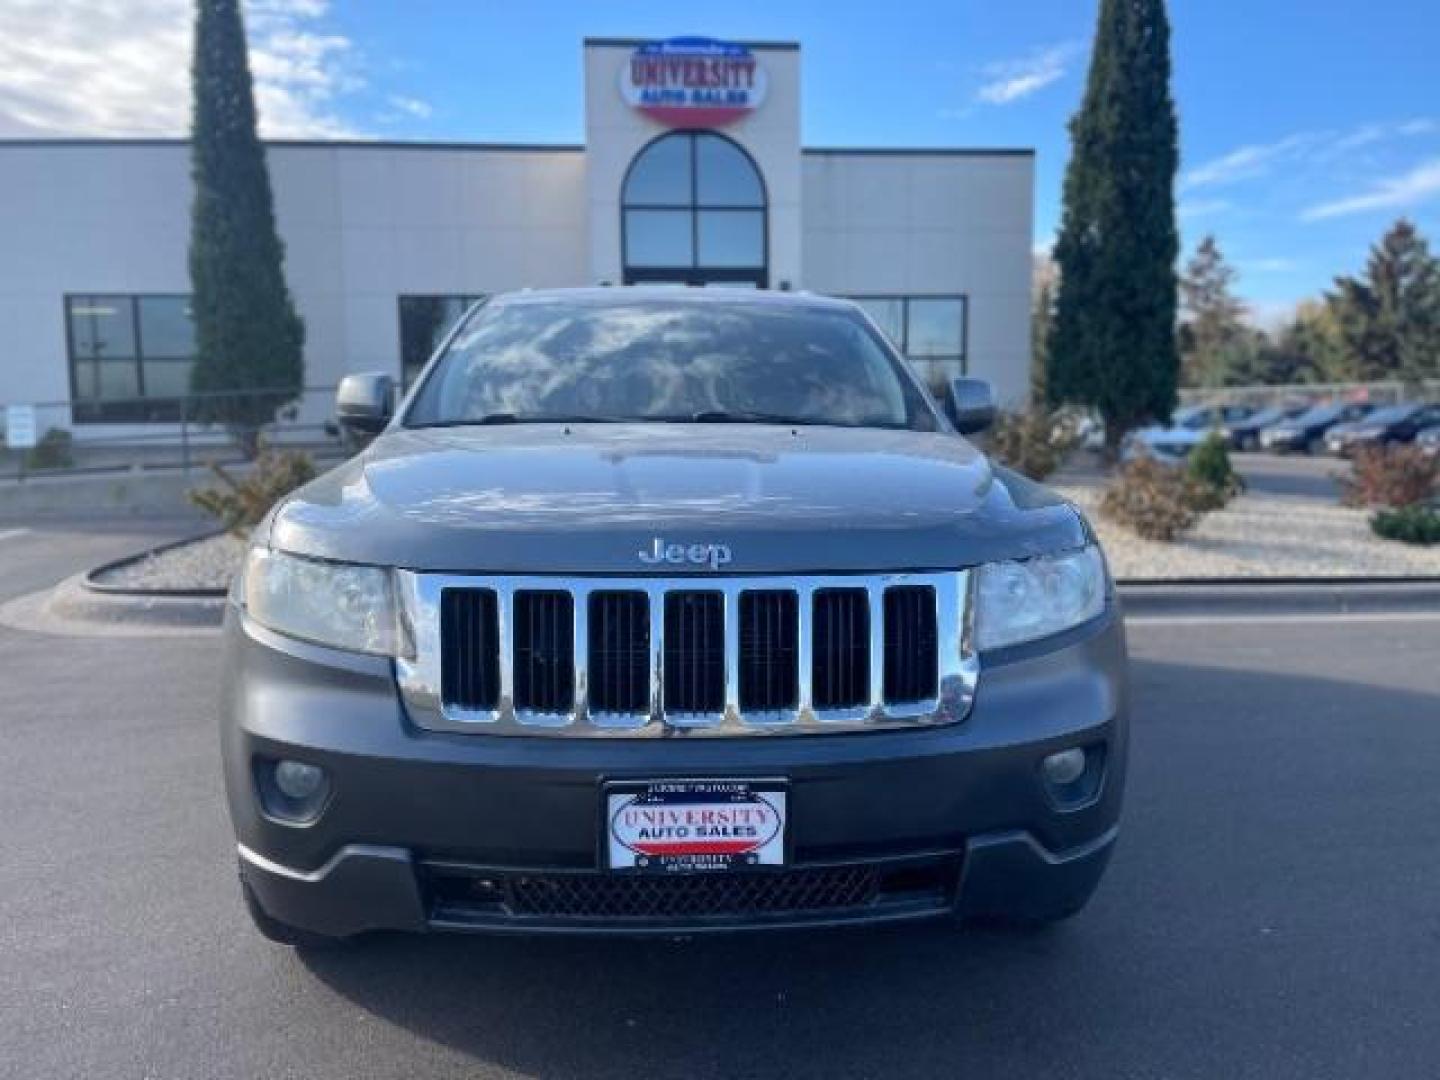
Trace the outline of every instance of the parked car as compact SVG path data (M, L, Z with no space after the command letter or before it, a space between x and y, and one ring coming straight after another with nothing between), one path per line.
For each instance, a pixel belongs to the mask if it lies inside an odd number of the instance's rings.
M1406 403L1382 408L1360 420L1333 428L1326 435L1327 448L1332 454L1347 455L1362 446L1379 446L1410 442L1425 428L1440 423L1440 405L1419 403Z
M1225 422L1220 429L1232 450L1246 452L1260 450L1260 434L1267 428L1299 416L1308 409L1309 405L1295 405L1260 409L1246 416Z
M1151 457L1169 464L1177 464L1185 460L1189 455L1208 435L1208 431L1179 426L1149 426L1127 434L1122 445L1121 460L1129 461L1139 457Z
M1440 423L1420 431L1415 437L1415 444L1430 454L1440 454Z
M285 498L256 530L226 609L221 728L223 768L245 903L259 931L303 947L375 929L638 933L988 917L1045 923L1077 913L1097 886L1117 836L1127 758L1127 652L1113 584L1088 522L1064 499L991 463L963 436L988 427L996 409L988 385L958 378L939 408L901 356L852 303L784 292L608 288L527 292L493 298L467 313L393 415L390 376L350 375L337 392L337 418L375 440L360 454Z
M1243 421L1255 411L1251 407L1240 405L1227 405L1225 406L1193 406L1177 410L1170 426L1205 433L1211 430L1223 429L1226 425Z
M1278 453L1297 452L1317 454L1324 450L1324 435L1337 424L1358 420L1369 413L1370 406L1359 403L1327 403L1313 406L1297 417L1281 422L1263 430L1260 439L1262 448Z

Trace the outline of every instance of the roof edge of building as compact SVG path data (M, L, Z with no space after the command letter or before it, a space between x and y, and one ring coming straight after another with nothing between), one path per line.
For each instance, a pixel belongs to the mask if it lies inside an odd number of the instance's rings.
M655 43L657 39L638 37L586 37L582 39L583 48L600 47L636 48ZM799 41L730 39L725 38L726 43L744 46L750 49L777 51L799 51L801 47Z
M585 144L445 141L341 139L263 139L263 144L268 147L291 148L352 149L477 150L512 152L585 152ZM0 149L11 147L25 148L152 147L187 147L191 140L186 137L0 137Z
M584 143L525 143L445 140L435 141L416 140L316 139L266 139L263 145L280 148L415 150L470 150L504 152L540 152L583 153L588 149ZM801 147L801 154L820 156L907 156L1034 157L1036 149L1019 147L887 147L873 146L835 147ZM0 149L7 148L171 147L187 147L191 141L185 137L98 137L0 137Z
M1037 154L1035 148L1011 147L891 147L866 146L862 147L801 147L802 155L828 156L904 156L1033 157Z

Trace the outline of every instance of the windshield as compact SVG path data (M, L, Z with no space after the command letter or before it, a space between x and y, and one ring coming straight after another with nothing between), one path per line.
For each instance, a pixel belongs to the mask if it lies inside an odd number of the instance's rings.
M411 427L509 422L634 421L762 422L937 430L936 417L917 388L859 315L843 308L736 300L624 299L600 301L540 298L499 302L479 309L456 336L422 387L404 422Z

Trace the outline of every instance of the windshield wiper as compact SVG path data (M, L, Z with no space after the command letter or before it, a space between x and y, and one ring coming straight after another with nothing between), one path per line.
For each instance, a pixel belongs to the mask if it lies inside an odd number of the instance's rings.
M824 425L826 421L801 418L793 416L750 411L708 410L701 410L691 414L688 418L689 422L704 423L744 423L790 425ZM667 421L677 418L665 417Z
M518 414L511 412L496 412L475 417L451 419L408 425L413 428L436 428L517 424L568 423L612 423L619 422L617 418L576 414Z

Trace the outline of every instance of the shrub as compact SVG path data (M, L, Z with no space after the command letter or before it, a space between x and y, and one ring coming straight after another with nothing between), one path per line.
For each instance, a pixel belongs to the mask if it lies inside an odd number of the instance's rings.
M1001 412L989 436L989 451L1001 462L1033 480L1043 480L1057 470L1079 441L1075 423L1065 413L1039 408L1023 412Z
M1351 476L1335 476L1341 490L1341 503L1351 507L1404 507L1423 502L1435 494L1440 484L1440 457L1427 455L1423 449L1409 444L1386 447L1362 447L1353 455Z
M1115 482L1105 491L1100 503L1101 513L1131 529L1144 539L1171 543L1197 522L1201 512L1196 506L1201 500L1197 483L1183 470L1149 458L1139 458L1121 467Z
M30 470L64 469L73 467L75 463L73 453L73 436L68 430L53 427L48 429L35 445L25 453L25 469Z
M1380 537L1411 544L1430 545L1440 543L1440 511L1432 506L1414 504L1396 509L1382 509L1371 517L1370 522L1372 531Z
M309 455L294 451L278 451L262 447L248 475L238 479L220 465L212 463L211 468L223 486L193 490L188 494L192 502L221 521L231 533L244 533L259 523L277 501L315 476L317 472Z
M1244 488L1243 480L1231 465L1225 438L1217 432L1212 432L1191 452L1186 469L1187 476L1194 482L1195 510L1203 512L1222 508Z

